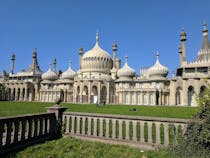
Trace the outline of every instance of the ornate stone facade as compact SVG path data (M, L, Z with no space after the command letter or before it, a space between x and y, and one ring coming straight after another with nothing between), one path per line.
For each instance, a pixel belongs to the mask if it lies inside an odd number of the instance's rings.
M154 65L149 68L140 68L140 75L136 75L135 70L129 66L127 55L124 66L121 68L121 60L117 56L117 45L115 41L112 47L113 51L113 57L111 57L109 53L100 47L98 33L96 35L96 42L93 48L84 53L82 48L79 49L79 70L76 72L72 69L71 62L69 67L64 73L56 73L56 58L53 62L54 66L53 70L50 66L48 71L44 73L40 70L37 60L37 54L36 49L33 54L33 61L28 70L24 70L15 74L14 73L14 67L15 55L12 55L11 61L11 69L8 75L4 70L2 77L0 78L0 82L5 88L4 92L1 90L1 100L32 101L52 102L57 98L61 98L64 102L83 103L98 103L140 105L171 105L196 106L195 98L202 93L205 89L207 82L210 82L210 43L208 39L208 31L205 23L203 27L203 37L202 46L195 61L191 62L186 62L186 51L185 44L187 39L184 31L181 32L181 45L179 49L180 59L180 67L177 68L176 77L174 73L171 78L167 78L168 68L160 63L159 58L159 53L156 54L156 61Z

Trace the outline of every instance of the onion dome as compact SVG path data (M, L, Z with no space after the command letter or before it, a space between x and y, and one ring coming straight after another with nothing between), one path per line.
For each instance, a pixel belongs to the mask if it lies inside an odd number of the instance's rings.
M62 73L61 78L64 79L73 79L76 73L74 73L76 72L72 70L72 63L70 60L70 65L68 69L67 71L66 69L66 71Z
M81 71L84 72L97 72L106 73L110 73L110 69L112 68L112 63L113 65L112 59L108 52L107 52L100 47L98 40L99 42L98 32L96 35L96 42L94 47L90 50L85 53L82 58L81 65Z
M51 67L50 67L47 72L43 73L42 76L42 80L46 80L53 81L57 79L58 79L58 75L53 71L52 71Z
M128 65L128 56L124 57L126 58L126 61L124 65L121 69L119 69L117 73L118 77L123 78L131 78L135 76L135 70Z
M160 65L159 58L159 53L157 53L156 56L156 62L153 66L148 69L148 73L150 77L166 77L168 73L168 68L164 66L161 64Z

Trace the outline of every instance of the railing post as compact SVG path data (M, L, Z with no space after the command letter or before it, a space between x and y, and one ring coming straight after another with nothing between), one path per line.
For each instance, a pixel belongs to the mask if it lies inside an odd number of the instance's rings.
M88 131L87 133L90 137L91 133L91 117L88 117Z
M77 126L76 133L79 134L80 134L80 117L78 115L77 120Z
M70 129L70 116L66 116L66 129L67 130L64 132L68 134Z
M109 119L106 119L106 138L109 138L109 133L110 129L109 124Z
M16 120L14 122L14 143L17 143L18 141L18 132L19 122L20 121Z
M84 117L82 117L82 135L85 135L85 128L86 118Z
M103 118L98 119L100 120L100 129L99 136L102 137L103 137Z
M25 131L26 127L26 121L27 120L23 119L21 121L21 141L25 140L25 133L26 129Z
M55 124L56 128L55 126L56 129L55 130L56 133L55 133L57 137L61 137L62 136L61 133L62 124L62 120L63 112L68 108L62 107L59 105L60 101L61 100L56 100L55 105L51 107L47 107L47 112L50 113L55 113L56 120L57 122Z
M7 130L6 135L6 144L10 144L11 142L11 128L12 124L9 120L6 124L7 129L6 132Z

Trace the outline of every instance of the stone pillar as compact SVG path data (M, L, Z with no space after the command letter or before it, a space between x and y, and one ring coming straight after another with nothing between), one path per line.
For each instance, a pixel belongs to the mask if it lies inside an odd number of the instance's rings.
M110 83L108 83L107 86L107 94L106 103L109 104L110 96Z
M55 105L50 107L45 107L47 108L47 112L50 113L55 113L55 117L57 122L56 123L56 129L57 127L56 132L58 133L56 133L59 138L61 135L61 131L62 123L63 119L62 121L63 113L67 108L63 107L59 106L61 105L55 104Z
M88 132L87 132L90 137L91 134L91 117L88 117Z
M22 101L23 99L23 89L21 87L20 92L19 100Z
M152 122L147 122L148 126L148 143L151 143L152 145Z
M76 133L79 134L80 134L80 117L79 116L75 117L77 118L77 126Z
M100 120L100 129L99 136L102 137L103 137L103 119L102 118L98 119Z
M106 138L109 138L109 129L110 131L109 124L109 119L106 119Z
M66 119L66 129L65 133L68 134L70 130L69 126L70 128L70 116L67 116Z
M83 82L80 82L80 94L79 103L82 103L83 102L82 98L83 99L82 97L83 89Z
M164 123L164 145L167 146L169 145L169 133L168 128L169 130L168 125L168 123Z
M112 119L112 139L116 139L116 120L114 119Z
M144 121L140 121L140 142L143 143L145 142L144 137Z
M84 117L82 117L82 135L85 135L85 126L86 118Z
M75 129L74 131L75 127L74 129L75 125L75 116L72 116L71 119L71 133L75 133Z
M88 103L91 103L91 82L89 82L88 91Z
M137 121L133 121L133 141L136 142L137 142L137 127L136 129L137 125Z
M100 104L101 98L101 82L99 80L98 85L98 90L97 88L98 92L98 104Z
M24 101L27 101L28 100L27 96L28 98L28 88L26 86L25 88Z
M128 141L130 140L130 136L129 133L130 135L130 131L129 127L130 121L129 120L125 120L126 126L126 138L124 138Z
M158 122L155 123L156 129L156 144L159 145L160 143L160 123Z
M122 140L123 138L122 134L122 130L123 120L119 120L119 137L118 138Z
M93 133L95 134L93 134L96 138L97 136L97 118L94 118L94 132Z

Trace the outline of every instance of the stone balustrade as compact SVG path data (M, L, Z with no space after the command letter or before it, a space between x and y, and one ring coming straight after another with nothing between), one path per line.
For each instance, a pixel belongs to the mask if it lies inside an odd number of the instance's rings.
M0 155L8 152L13 151L22 147L22 148L35 143L42 142L42 141L55 138L56 134L57 134L56 123L56 117L54 113L40 113L42 114L24 115L12 117L6 117L0 118Z
M63 117L63 123L64 123L63 127L65 134L79 138L86 139L101 140L105 142L115 143L119 142L119 144L125 144L142 148L147 149L153 149L159 147L166 147L170 144L175 144L181 141L181 140L186 128L188 120L182 119L161 118L151 117L130 116L114 115L100 114L90 113L65 112L64 112Z

